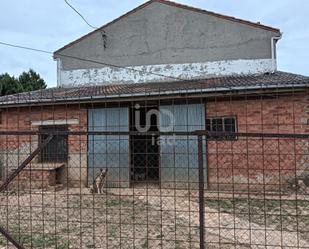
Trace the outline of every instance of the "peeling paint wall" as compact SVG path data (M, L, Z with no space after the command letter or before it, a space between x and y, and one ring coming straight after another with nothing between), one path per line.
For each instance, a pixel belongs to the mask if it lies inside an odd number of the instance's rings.
M159 74L164 74L187 78L204 77L211 75L218 75L220 71L224 75L231 73L253 73L273 70L273 65L269 65L271 57L271 37L279 34L273 32L212 16L166 5L161 3L153 3L106 27L105 32L107 37L105 50L102 33L97 32L64 49L61 54L92 60L125 67L136 67L146 71L152 71ZM106 67L101 64L64 57L58 54L58 75L59 85L85 84L90 83L96 84L110 82L142 82L150 80L163 80L150 74L146 76L114 68Z
M272 64L273 66L272 60L268 59L262 59L258 60L246 60L224 61L201 63L175 64L158 65L142 66L130 67L127 69L117 69L109 67L100 68L69 70L63 70L60 72L61 76L60 86L74 86L87 84L91 85L104 84L127 83L137 83L163 81L171 81L175 78L180 78L185 80L219 76L255 74L273 71ZM146 73L139 72L135 72L137 69ZM147 72L152 72L151 74Z

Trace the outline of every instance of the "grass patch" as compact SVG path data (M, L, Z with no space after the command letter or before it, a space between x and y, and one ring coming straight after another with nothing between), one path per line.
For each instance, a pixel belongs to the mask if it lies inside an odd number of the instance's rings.
M301 231L308 231L309 223L309 201L301 200L298 201L294 200L285 200L263 199L248 199L236 198L234 199L206 199L205 204L210 208L215 209L222 213L227 213L243 219L245 215L250 221L263 226L272 227L278 230L283 230L291 232L298 231L302 235L304 239L309 240L309 235Z
M121 206L128 206L132 205L132 201L125 200L121 199L110 199L112 200L107 200L106 203L106 207L111 207L123 205Z
M7 240L1 235L0 236L0 246L5 246L7 244Z
M142 245L142 248L148 248L149 243L148 240L145 240Z
M218 209L222 212L229 213L234 213L234 209L236 213L247 213L249 212L255 214L272 213L281 212L281 214L290 214L294 211L295 213L298 208L299 213L303 209L309 210L309 201L303 201L285 200L279 201L281 200L272 200L264 199L266 200L256 199L246 199L236 198L234 199L222 199L218 200L212 199L208 199L205 201L206 205L210 208Z
M182 244L178 241L176 241L175 245L175 249L185 249L180 245Z
M27 248L48 248L53 247L59 249L69 248L68 247L67 242L66 242L60 238L57 238L57 236L48 234L29 233L25 232L19 232L19 230L18 226L14 226L14 227L9 230L9 231L16 240ZM7 244L7 239L2 236L0 236L0 245L2 246Z

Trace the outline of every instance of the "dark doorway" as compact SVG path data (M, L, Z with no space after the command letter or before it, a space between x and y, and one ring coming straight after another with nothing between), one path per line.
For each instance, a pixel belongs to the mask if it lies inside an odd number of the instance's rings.
M158 136L152 133L158 131L158 118L154 113L150 119L150 124L147 124L149 129L141 135L131 135L130 138L131 164L131 183L159 183L159 149ZM152 107L148 107L138 106L138 109L136 106L130 109L130 131L140 132L139 127L145 128L146 124L146 117L148 112L152 110L159 110L156 106Z
M66 135L55 135L53 138L40 153L40 162L50 163L54 163L67 162L68 158L68 136ZM62 126L58 125L60 126L44 126L40 127L40 130L43 134L40 135L40 142L42 142L49 136L49 132L65 131L67 130L67 126Z

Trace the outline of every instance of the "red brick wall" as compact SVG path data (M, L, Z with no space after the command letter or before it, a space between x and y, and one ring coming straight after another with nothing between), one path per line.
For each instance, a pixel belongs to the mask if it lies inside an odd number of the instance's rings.
M301 139L251 138L239 137L234 141L209 141L208 148L208 173L209 187L213 189L223 188L224 189L259 189L263 188L277 190L287 186L309 168L308 151L308 140ZM309 97L304 94L292 96L279 97L272 99L266 99L236 100L207 102L206 112L208 117L225 116L236 116L237 120L237 128L238 132L290 133L309 133Z
M44 171L37 169L35 170L24 170L21 172L19 174L14 180L12 183L12 186L21 188L47 188L51 186L55 186L56 184L56 171L50 171L44 170Z
M297 139L269 139L239 137L234 141L209 141L208 148L208 175L210 187L214 189L221 188L236 189L249 187L253 189L264 187L268 189L278 189L295 178L309 168L308 151L308 141ZM292 97L290 95L268 99L232 100L206 102L206 112L208 117L223 116L237 116L237 128L239 132L252 132L309 133L309 97L303 93ZM87 130L87 111L77 106L59 106L36 108L11 108L3 111L1 130L37 130L39 126L31 126L31 121L70 119L78 119L79 123L75 125L69 125L69 130ZM87 181L87 136L69 136L69 159L67 167L67 173L63 179L73 185L85 185ZM38 141L38 136L0 136L1 142L2 159L10 169L16 166L36 148Z
M0 130L17 131L35 131L39 129L39 126L32 125L32 121L61 120L77 119L79 124L69 124L68 127L70 131L87 131L87 113L86 109L82 109L77 105L75 106L50 106L26 108L9 108L2 111L2 122L0 126ZM87 136L68 136L68 163L65 175L63 178L64 181L74 185L81 184L85 186L87 177ZM1 155L5 173L7 175L11 168L15 168L38 146L38 135L28 136L17 136L11 135L9 136L0 136ZM37 158L32 161L35 162L39 159Z
M87 113L86 109L82 109L77 105L73 106L50 106L26 108L10 108L2 110L2 122L0 126L1 130L37 130L37 127L31 126L31 121L52 120L61 120L78 119L80 120L79 124L75 125L70 125L70 130L81 130L86 129L87 119Z

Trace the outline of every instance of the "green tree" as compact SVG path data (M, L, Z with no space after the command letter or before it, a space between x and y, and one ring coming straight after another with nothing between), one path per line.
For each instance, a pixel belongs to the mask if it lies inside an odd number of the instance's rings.
M41 78L39 74L34 71L34 70L31 69L27 72L23 72L18 78L18 80L22 88L22 91L25 92L37 90L46 88L46 84L44 80Z
M46 88L46 84L44 80L41 78L39 74L34 71L34 70L30 69L28 72L24 72L17 78L6 73L1 75L0 76L0 94L1 96L18 93L23 92L27 92Z
M21 88L18 81L15 77L10 76L10 75L6 73L1 75L0 76L0 95L2 96L16 93L21 92L22 89Z

